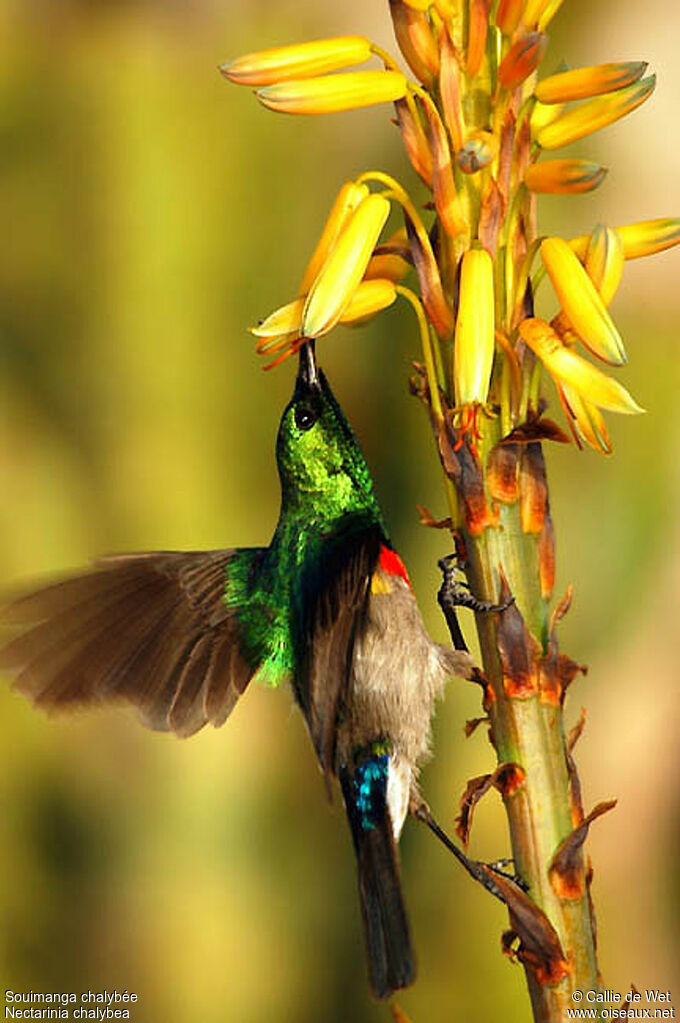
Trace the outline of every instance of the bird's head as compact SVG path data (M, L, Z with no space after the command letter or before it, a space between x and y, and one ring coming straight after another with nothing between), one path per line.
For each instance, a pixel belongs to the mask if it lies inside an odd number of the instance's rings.
M301 348L298 374L293 395L282 416L277 441L277 460L281 481L284 506L294 506L309 513L311 518L330 521L348 514L368 512L371 516L380 517L370 473L355 436L333 394L323 373L317 366L312 342L306 342Z

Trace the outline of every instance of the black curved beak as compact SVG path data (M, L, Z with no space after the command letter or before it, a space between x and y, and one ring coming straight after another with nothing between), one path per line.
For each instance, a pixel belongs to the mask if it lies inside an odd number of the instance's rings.
M314 352L314 340L308 340L303 343L299 353L299 364L296 384L307 389L316 389L320 388L320 380Z

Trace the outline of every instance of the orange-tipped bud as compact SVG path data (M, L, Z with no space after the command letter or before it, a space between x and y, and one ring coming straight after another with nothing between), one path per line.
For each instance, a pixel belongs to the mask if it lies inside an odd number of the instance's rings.
M380 279L385 279L397 284L401 282L411 268L410 264L400 255L391 253L383 253L372 256L364 275L364 281Z
M346 73L292 81L265 87L255 94L266 108L282 113L312 115L344 111L396 100L403 97L407 90L407 78L398 71L364 71Z
M590 100L567 112L538 132L536 140L543 149L553 149L564 146L613 123L637 108L650 96L655 86L655 76L651 76L623 89Z
M534 91L535 96L542 104L559 104L605 94L627 87L640 79L648 66L646 62L610 63L568 70L555 74L538 83Z
M352 298L365 272L380 234L390 212L390 204L383 195L373 194L364 199L353 213L311 287L304 308L301 327L303 337L315 338L325 334L338 322Z
M429 123L433 163L433 187L435 206L444 230L450 237L456 237L466 230L467 224L462 212L460 199L455 186L450 150L445 128L437 110L433 103L427 102L425 108Z
M466 56L466 70L469 76L474 76L479 72L485 52L488 27L488 22L491 0L470 0L468 27L468 38Z
M506 89L513 89L535 71L543 58L547 46L548 38L545 34L538 32L532 32L517 41L510 49L501 63L498 70L498 79L501 86Z
M400 99L395 104L398 123L406 151L412 165L421 179L428 187L432 188L433 160L431 148L424 128L416 109L405 99Z
M486 402L489 388L495 348L494 331L494 305L493 264L489 253L484 250L468 250L462 258L459 305L455 331L454 354L454 370L455 398L457 406Z
M552 237L544 240L541 245L542 259L566 316L585 345L602 360L613 365L621 365L627 361L622 340L595 286L570 246L562 238Z
M371 57L371 45L368 39L359 35L347 35L308 42L251 53L224 64L218 70L233 83L254 86L265 86L294 79L311 77L362 63Z
M578 159L563 159L559 160L547 160L529 166L525 172L524 183L532 192L559 194L574 194L592 191L600 185L607 173L607 169L596 163Z
M592 232L585 260L585 269L598 291L605 306L609 306L619 286L623 272L624 260L624 250L620 237L615 229L598 224Z
M564 345L555 331L543 320L536 318L522 320L519 326L520 336L544 364L557 383L572 387L579 395L600 408L624 414L636 414L644 411L621 384L592 365L570 348Z
M500 0L496 15L496 24L502 33L508 37L513 34L519 23L523 13L525 0Z
M680 242L680 219L674 218L661 218L622 226L615 228L623 244L625 259L632 259L654 254L674 246Z
M330 251L355 209L370 194L367 185L351 181L345 183L340 190L334 202L316 247L305 270L299 289L299 294L306 294L322 267Z
M421 9L417 9L402 0L390 0L390 9L395 35L400 49L410 68L422 84L429 88L438 74L439 66L439 56L437 44L427 14Z
M457 55L447 26L443 24L440 33L440 58L439 87L443 117L450 136L454 154L463 146L463 121L461 101L459 75L460 71Z

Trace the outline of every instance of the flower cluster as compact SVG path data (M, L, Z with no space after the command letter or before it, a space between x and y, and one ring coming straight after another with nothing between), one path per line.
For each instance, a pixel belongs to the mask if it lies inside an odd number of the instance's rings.
M342 186L301 281L297 297L252 329L259 353L274 357L271 367L297 350L305 338L320 338L339 324L355 324L380 312L401 296L410 302L418 315L429 402L435 421L449 415L460 432L483 415L500 418L502 437L541 413L540 386L542 368L552 377L575 441L607 454L612 448L601 410L630 414L642 411L623 386L589 359L617 368L626 362L624 344L608 311L628 259L657 252L680 241L680 219L664 219L617 227L598 224L590 234L568 240L538 235L535 206L537 193L580 194L599 187L607 169L586 159L543 158L545 154L576 141L630 113L651 95L655 82L643 62L633 61L562 70L538 81L536 73L548 46L546 31L562 0L389 0L396 39L413 79L404 74L390 55L361 35L350 35L252 53L220 68L229 81L257 87L256 97L269 109L294 114L319 114L392 102L409 161L431 195L436 220L428 226L405 188L385 172L368 172ZM533 295L547 275L560 308L550 321L534 317ZM382 238L393 207L400 208L406 225ZM382 62L382 70L349 70L373 58ZM402 283L413 269L418 290Z

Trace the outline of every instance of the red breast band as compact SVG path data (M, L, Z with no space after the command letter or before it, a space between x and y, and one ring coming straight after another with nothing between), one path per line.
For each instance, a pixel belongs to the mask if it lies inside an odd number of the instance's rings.
M380 552L379 563L379 568L388 575L397 576L401 577L410 588L411 585L407 570L402 560L395 551L382 545Z

